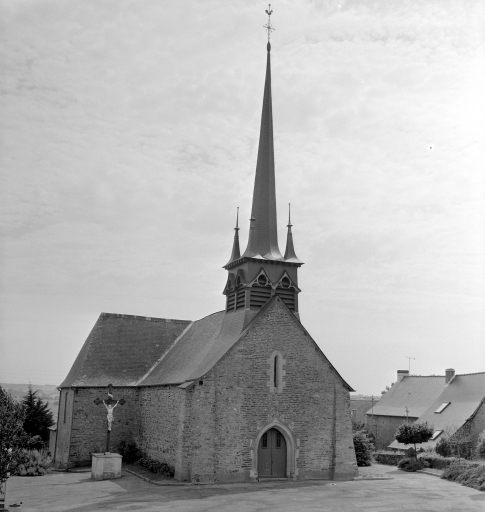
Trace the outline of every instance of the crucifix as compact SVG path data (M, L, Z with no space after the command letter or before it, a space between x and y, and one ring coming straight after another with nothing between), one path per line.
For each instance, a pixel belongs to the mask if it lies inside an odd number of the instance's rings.
M112 423L114 419L113 412L114 408L119 405L123 405L126 401L124 399L116 400L113 397L113 388L112 384L108 384L108 396L107 400L103 400L99 398L93 401L97 405L103 403L107 410L107 429L106 448L105 453L110 453L110 438Z

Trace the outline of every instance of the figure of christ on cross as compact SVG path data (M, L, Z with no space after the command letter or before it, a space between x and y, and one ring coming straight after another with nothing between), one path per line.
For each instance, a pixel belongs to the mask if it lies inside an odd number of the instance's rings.
M113 395L113 387L110 383L108 386L108 396L107 400L103 400L99 398L93 401L97 405L102 404L106 407L107 411L107 433L106 446L105 453L110 453L110 437L112 425L114 418L113 411L116 406L125 404L125 399L114 400Z

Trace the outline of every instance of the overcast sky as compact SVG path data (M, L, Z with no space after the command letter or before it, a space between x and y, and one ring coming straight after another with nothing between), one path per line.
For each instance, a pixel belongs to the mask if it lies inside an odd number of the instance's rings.
M224 308L225 263L230 256L236 207L240 206L242 249L247 240L263 92L266 52L264 3L254 1L0 0L1 255L0 382L61 383L101 312L195 320ZM442 374L450 366L460 373L485 371L485 214L484 2L480 0L274 1L272 52L273 112L280 249L284 251L287 203L291 201L296 253L305 263L299 272L301 321L346 381L360 393L380 393L410 361L412 374Z

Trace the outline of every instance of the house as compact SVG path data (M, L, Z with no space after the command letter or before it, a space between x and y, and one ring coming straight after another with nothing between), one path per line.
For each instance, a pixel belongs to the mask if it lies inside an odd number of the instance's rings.
M440 393L427 410L417 418L416 422L432 425L434 429L433 437L427 442L420 445L421 448L434 448L444 435L453 435L465 434L470 440L472 446L476 446L480 432L485 431L485 372L460 375L455 375L454 370L448 369L446 373L445 384ZM389 446L393 449L406 449L406 446L394 440Z
M352 479L357 471L351 428L349 386L326 357L299 320L298 271L303 262L296 256L289 219L285 254L280 254L277 232L270 56L272 47L268 41L263 106L248 245L244 253L240 252L237 221L231 256L226 265L225 308L196 321L180 320L102 313L93 328L60 389L60 404L55 453L55 466L65 468L90 463L92 452L104 451L107 427L107 413L102 401L106 396L106 387L111 383L114 398L125 403L115 402L110 445L115 448L121 440L134 441L148 456L174 466L177 480L196 482L236 482L275 477L297 479Z
M358 424L364 424L366 421L366 413L372 410L379 401L380 397L355 396L351 396L350 401L351 413L352 421Z
M383 395L378 404L374 406L373 411L366 412L367 426L375 435L377 448L384 449L388 447L403 449L404 445L397 443L394 437L399 426L406 422L427 422L435 427L435 431L442 430L458 429L468 425L473 425L472 429L476 438L481 430L485 429L483 406L483 399L485 395L485 373L481 373L465 375L455 375L454 369L447 369L444 376L421 376L409 375L408 370L398 370L397 375L397 382ZM435 432L435 438L422 446L435 446L442 432ZM444 402L449 405L436 412Z
M366 423L368 428L375 436L376 449L385 449L394 439L395 432L400 425L406 421L413 422L426 411L442 390L445 383L445 377L439 376L410 376L408 370L398 370L397 375L397 380L381 398L374 408L366 413Z

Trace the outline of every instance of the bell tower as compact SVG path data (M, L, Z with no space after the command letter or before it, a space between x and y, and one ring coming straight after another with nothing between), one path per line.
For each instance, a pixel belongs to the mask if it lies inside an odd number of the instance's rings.
M239 222L237 217L233 247L230 259L224 267L228 272L228 279L223 293L226 297L226 313L239 311L256 312L275 295L280 296L284 303L295 315L299 317L298 300L299 292L297 270L303 263L296 256L293 243L292 227L289 214L286 250L284 256L280 253L278 243L275 182L275 175L271 83L271 45L269 39L272 29L270 18L272 10L267 11L269 19L265 27L268 31L266 72L258 152L248 242L245 252L241 256L239 242Z

